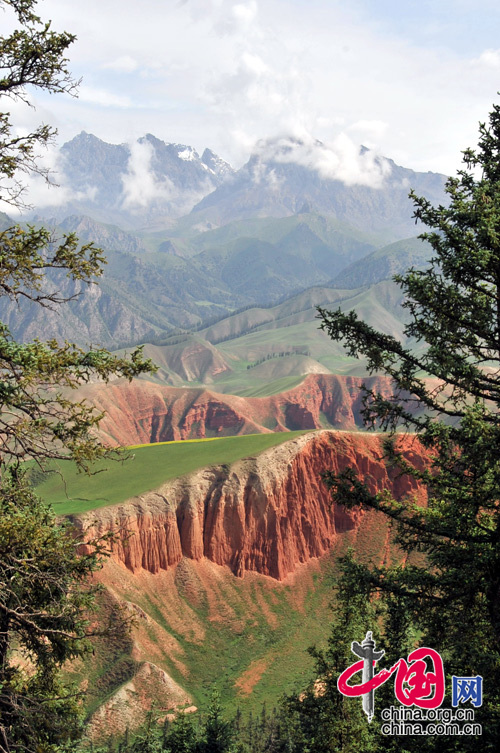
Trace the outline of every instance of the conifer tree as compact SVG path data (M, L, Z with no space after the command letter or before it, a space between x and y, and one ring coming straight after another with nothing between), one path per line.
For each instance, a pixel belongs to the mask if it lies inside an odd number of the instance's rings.
M350 550L344 559L340 561L341 573L336 587L333 623L326 650L311 648L309 652L315 660L315 678L303 693L288 698L284 705L285 713L291 721L282 728L286 736L287 728L293 730L291 752L296 753L305 751L317 753L356 753L361 750L365 753L373 753L377 750L375 734L376 722L369 725L363 712L360 699L346 698L337 691L337 677L356 659L351 652L351 641L362 640L368 630L374 630L378 640L376 609L370 602L370 586L369 581L354 560ZM279 752L287 749L279 747Z
M201 738L196 749L197 753L230 753L234 734L232 724L224 719L220 700L220 696L218 692L214 690L212 694L206 717L203 726Z
M54 753L71 744L81 733L81 701L78 693L61 682L61 668L67 660L78 658L88 647L88 640L93 630L89 617L95 591L88 578L100 565L106 542L88 542L86 555L77 555L78 541L69 527L56 521L53 512L34 495L24 470L27 459L40 465L51 459L73 459L82 470L88 469L93 460L114 454L100 443L95 433L100 417L89 404L72 400L69 392L87 380L121 375L130 378L152 368L139 349L123 359L98 348L87 351L57 341L24 343L14 341L6 325L0 322L0 753ZM54 270L79 284L89 284L103 272L103 252L92 244L81 246L73 234L57 239L46 229L14 225L0 233L0 294L14 301L27 300L37 305L42 316L45 308L59 306L69 299L47 282L47 272ZM35 14L36 0L0 0L0 10L18 25L10 35L0 37L0 98L2 105L10 100L29 104L29 89L33 87L53 93L74 93L76 85L67 68L65 51L75 38L72 34L55 32ZM15 207L23 206L23 178L34 171L49 179L38 160L39 148L45 146L56 132L44 124L27 135L17 131L6 108L0 114L0 199Z
M339 475L328 472L324 476L337 501L350 507L362 505L382 511L398 527L398 540L408 561L405 567L373 568L369 573L374 589L404 599L425 643L442 651L449 674L484 677L485 702L476 715L483 724L482 750L497 750L500 735L500 700L497 681L500 661L500 106L494 106L487 123L480 124L478 149L464 151L464 168L445 183L450 204L433 207L425 198L410 194L415 204L414 216L430 229L419 237L429 242L434 252L427 270L411 270L395 278L405 294L404 306L411 316L404 331L411 345L406 345L359 320L355 313L319 311L323 329L334 339L343 341L350 355L366 357L370 373L385 373L393 379L394 393L391 399L367 390L364 415L367 424L390 432L385 446L388 459L426 486L428 506L418 506L409 499L397 503L388 492L372 495L352 468ZM422 471L398 453L395 432L403 430L415 432L428 454L429 466ZM439 738L439 750L456 750L456 740ZM459 750L468 750L477 746L474 738L461 737ZM425 554L425 565L411 557L416 552Z
M196 731L191 714L180 713L174 721L169 726L166 733L163 745L163 750L167 753L195 753L197 744Z

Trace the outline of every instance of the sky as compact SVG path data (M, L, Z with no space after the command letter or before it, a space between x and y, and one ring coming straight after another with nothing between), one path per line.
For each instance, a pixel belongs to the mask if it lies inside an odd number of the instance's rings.
M129 143L148 132L165 141L193 145L200 153L207 146L236 167L242 166L259 140L290 136L320 140L341 150L362 144L412 169L453 174L460 166L461 150L476 144L478 121L485 121L500 88L500 4L493 0L241 0L60 0L40 0L37 11L44 20L51 19L54 30L76 33L78 38L68 51L71 73L82 79L77 100L67 96L32 94L36 112L15 105L14 119L21 130L43 121L58 127L60 144L84 130L112 143Z

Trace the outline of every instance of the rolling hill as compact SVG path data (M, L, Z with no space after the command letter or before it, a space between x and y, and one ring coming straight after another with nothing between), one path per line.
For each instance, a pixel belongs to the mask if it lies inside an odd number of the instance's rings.
M98 286L83 287L71 282L62 274L52 273L47 284L71 296L80 291L81 295L64 307L64 317L57 310L47 311L44 318L37 316L37 307L21 300L19 305L5 300L0 301L0 318L7 323L16 339L29 340L35 337L67 339L83 346L92 342L110 348L157 338L179 329L191 329L246 306L274 303L310 286L325 283L337 272L372 251L374 246L362 238L331 228L330 223L316 215L267 222L254 224L255 236L235 237L224 245L217 234L207 233L203 243L198 239L180 241L161 234L133 235L115 226L101 224L87 217L73 215L54 227L54 235L59 238L65 233L76 232L83 243L94 240L105 249L107 263ZM232 228L234 235L252 229Z

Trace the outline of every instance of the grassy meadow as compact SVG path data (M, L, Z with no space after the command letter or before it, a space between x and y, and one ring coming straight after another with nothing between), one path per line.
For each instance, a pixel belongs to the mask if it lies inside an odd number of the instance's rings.
M68 462L55 463L43 477L36 473L36 491L46 501L53 505L55 512L60 515L76 514L107 506L121 503L130 498L155 489L167 481L211 465L230 464L246 457L252 456L306 433L305 431L288 432L207 439L177 441L130 447L127 459L122 461L102 461L95 464L91 475L78 472L75 465Z

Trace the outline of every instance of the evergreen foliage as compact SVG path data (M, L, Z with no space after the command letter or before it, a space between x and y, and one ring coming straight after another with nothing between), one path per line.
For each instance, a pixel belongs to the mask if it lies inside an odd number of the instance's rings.
M74 659L90 649L89 639L96 632L89 620L89 614L97 588L89 582L89 576L100 567L100 559L106 547L106 541L87 542L86 554L76 552L78 544L70 527L56 521L53 512L34 495L21 476L7 471L0 488L0 751L53 751L81 735L81 694L61 682L60 669L66 661Z
M428 504L420 507L410 499L398 502L386 492L372 495L353 469L337 475L327 471L325 478L336 501L349 507L363 506L382 511L397 526L397 540L405 556L405 567L374 567L366 573L374 592L401 600L420 633L419 643L441 651L448 674L484 677L485 703L476 713L476 720L483 723L482 750L497 750L500 738L500 698L497 679L500 668L500 191L500 106L494 106L487 124L481 124L478 149L464 151L464 169L446 183L449 205L433 207L425 198L414 196L415 217L430 229L421 235L435 251L428 270L411 270L395 278L405 294L405 306L411 317L404 333L417 349L373 329L352 313L319 311L323 329L334 339L343 341L350 355L366 357L370 373L383 372L392 377L396 394L390 398L366 390L364 415L368 424L389 431L386 454L401 470L419 480L427 490ZM400 429L414 431L429 455L428 468L418 468L399 454L395 434ZM425 741L430 749L466 751L478 745L474 737L438 738Z
M239 749L232 743L236 733L235 723L224 719L218 692L214 690L205 716L196 726L191 714L179 713L172 723L165 722L163 727L155 722L155 713L151 712L143 731L130 743L128 733L118 745L118 753L239 753ZM109 743L113 745L111 738Z
M351 552L341 561L342 573L336 591L333 624L326 650L311 648L310 652L315 660L315 678L303 693L288 698L284 705L285 712L294 720L293 731L289 745L292 753L356 753L361 750L365 753L371 753L376 750L375 739L375 724L368 725L359 700L344 697L337 689L337 679L340 673L354 661L350 650L351 640L358 636L364 636L368 629L373 629L377 638L377 616L375 608L370 602L370 586L367 580L359 577Z
M56 521L52 512L31 492L22 463L30 458L42 466L47 459L72 458L81 470L88 470L94 459L116 455L101 445L94 433L101 416L85 403L71 401L70 391L86 381L120 375L130 378L152 368L138 349L127 358L118 358L99 348L85 351L68 343L46 342L18 343L12 338L6 325L0 322L0 753L50 753L64 749L81 735L81 695L61 682L61 669L66 661L82 656L94 631L89 616L96 590L88 581L105 553L106 541L87 542L85 553L78 553L79 542L68 527ZM73 234L56 239L45 229L14 226L0 233L0 294L15 302L25 298L39 306L40 314L69 300L45 277L48 269L69 278L75 294L101 274L105 258L92 243L81 246ZM72 34L55 32L34 13L36 0L0 0L0 9L18 22L11 35L0 37L0 97L29 104L28 86L54 93L74 93L76 85L68 71L65 51L75 38ZM15 130L7 111L0 113L0 200L22 208L23 175L34 172L50 178L40 165L38 150L49 142L55 131L45 124L25 135Z
M214 691L211 698L206 717L204 721L203 730L201 738L196 749L196 753L229 753L232 749L233 729L231 724L224 719L218 692Z

